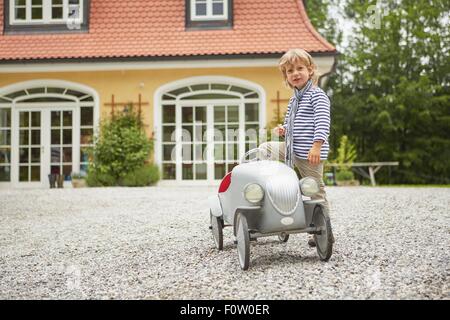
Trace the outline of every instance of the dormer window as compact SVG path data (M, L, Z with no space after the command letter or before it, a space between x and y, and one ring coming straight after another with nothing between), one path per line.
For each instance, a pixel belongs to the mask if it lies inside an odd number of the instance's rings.
M220 29L232 27L232 0L186 0L186 27L189 29Z
M76 23L81 24L83 20L83 0L9 0L10 4L10 24L41 24L64 23Z
M191 3L191 20L196 21L203 20L201 21L212 20L225 20L228 18L227 11L228 7L227 6L227 0L192 0Z
M5 0L5 12L6 16L5 33L29 33L53 31L59 31L86 30L87 24L86 22L88 14L87 9L89 5L89 0Z

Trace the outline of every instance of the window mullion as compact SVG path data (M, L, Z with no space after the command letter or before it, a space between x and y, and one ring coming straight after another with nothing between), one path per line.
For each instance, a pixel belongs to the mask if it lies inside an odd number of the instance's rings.
M223 13L226 18L228 15L228 0L224 0L223 3Z
M190 3L190 13L191 19L195 17L196 17L196 9L195 11L196 5L196 0L191 0Z
M14 22L16 21L15 16L15 12L16 8L14 0L10 0L10 21Z
M63 0L63 20L66 21L67 21L68 17L69 8L67 7L69 7L68 0Z
M32 21L31 16L31 4L32 6L31 0L26 0L26 17L25 21L27 22L31 22Z
M212 0L208 0L206 1L207 3L207 17L213 17L212 4Z
M78 15L78 21L81 23L83 20L83 2L85 1L81 0L79 1L78 10L79 10Z
M53 0L44 0L43 3L43 17L44 23L49 23L51 20L51 1Z

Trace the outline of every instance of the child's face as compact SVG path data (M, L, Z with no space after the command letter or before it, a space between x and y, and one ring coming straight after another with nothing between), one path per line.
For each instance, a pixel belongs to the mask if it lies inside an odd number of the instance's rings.
M299 89L300 89L305 86L305 85L310 78L310 71L305 64L304 64L300 61L294 61L294 63L292 64L287 65L286 72L287 79L290 85Z

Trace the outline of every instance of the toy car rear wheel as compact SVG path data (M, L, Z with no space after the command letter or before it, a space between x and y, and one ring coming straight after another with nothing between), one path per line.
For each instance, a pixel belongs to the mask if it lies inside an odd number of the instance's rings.
M218 250L223 250L223 222L221 218L215 216L211 213L210 212L211 229L215 245Z
M247 270L249 266L250 254L250 239L248 229L248 225L247 220L245 216L239 213L236 224L237 224L236 229L237 246L239 262L242 270Z
M328 261L332 254L332 248L333 244L332 237L332 232L330 219L328 215L324 213L322 206L316 206L313 213L313 220L314 226L320 230L320 234L314 234L314 239L316 244L317 252L319 256L322 261Z
M289 237L289 234L281 233L283 234L279 234L278 237L279 241L284 243L288 241Z

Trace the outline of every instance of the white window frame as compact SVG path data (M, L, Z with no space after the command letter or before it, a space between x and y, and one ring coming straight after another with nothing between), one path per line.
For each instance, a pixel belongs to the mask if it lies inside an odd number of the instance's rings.
M63 0L63 19L52 19L52 0L43 0L43 19L31 19L31 14L32 0L26 0L26 20L19 20L15 18L15 0L9 0L10 21L10 25L31 25L62 24L66 23L77 24L82 24L84 19L83 15L84 7L84 0L80 0L79 11L79 19L70 18L70 20L68 16L69 10L69 0Z
M239 127L244 128L245 124L258 124L260 130L266 127L266 96L265 89L259 84L242 79L224 76L198 76L179 80L163 85L156 90L154 96L154 126L155 138L154 161L162 170L164 164L170 163L175 164L176 170L176 175L175 179L162 179L160 184L169 185L207 185L220 183L221 179L215 179L213 170L214 158L214 148L208 148L207 162L211 161L212 165L207 164L207 180L183 180L181 173L182 160L181 137L181 131L177 130L175 136L175 141L163 141L162 130L164 125L162 121L163 105L175 105L175 111L182 106L205 105L210 109L207 113L207 130L212 131L214 124L213 111L212 109L216 102L222 104L232 104L239 105ZM185 87L191 87L195 85L213 83L228 85L228 90L214 90L210 88L204 91L200 90L195 92L197 94L206 93L225 93L236 95L236 99L226 99L218 100L210 99L202 100L198 99L192 100L185 100L180 98L186 97L193 94L194 92L187 92L179 95L171 100L164 100L163 95L171 96L168 92ZM245 121L244 103L258 103L259 110L258 115L258 121ZM175 145L177 161L163 160L163 144ZM249 93L239 94L236 92L229 92L232 86L242 87L258 94L258 98L248 98ZM178 110L175 121L169 125L179 129L181 125L181 112ZM239 140L239 156L243 155L246 143L250 143L254 141L247 141L243 140ZM224 163L237 162L234 160L229 160L225 159ZM208 136L206 141L213 140L213 136Z
M206 2L206 15L201 15L201 16L196 14L196 4L198 0L191 0L190 3L191 20L194 21L202 21L223 20L227 20L228 18L228 1L230 0L202 0L202 2ZM223 2L224 9L222 15L213 15L213 3L215 2Z
M50 168L45 165L51 161L50 153L51 149L50 136L51 132L50 125L50 113L46 119L49 121L42 123L41 142L47 141L44 148L44 155L40 162L43 164L41 174L41 182L37 183L31 182L19 182L18 177L18 172L16 169L19 165L17 152L13 152L18 147L18 112L23 110L49 112L52 110L73 110L72 153L72 164L74 172L80 172L80 167L84 162L80 161L81 146L87 147L87 144L82 145L80 140L81 129L88 128L94 128L94 136L98 133L100 118L99 94L93 88L80 84L63 80L45 79L27 81L0 88L0 96L5 100L10 100L6 103L0 101L0 108L7 108L11 109L11 140L10 142L11 154L10 168L11 172L10 181L0 182L0 190L4 188L18 187L22 188L37 187L48 188L49 184L46 178ZM82 126L80 122L81 107L93 107L93 126ZM45 98L47 97L62 98L73 101L61 102L29 102L25 100L35 98ZM46 90L42 93L31 93L27 90L36 88L55 88L65 89L63 93L50 93ZM7 94L24 90L24 95L18 96L13 98L5 97ZM73 90L85 93L85 96L77 97L71 94L69 90ZM92 97L93 101L83 101L88 97ZM65 187L69 187L71 183L65 182Z

